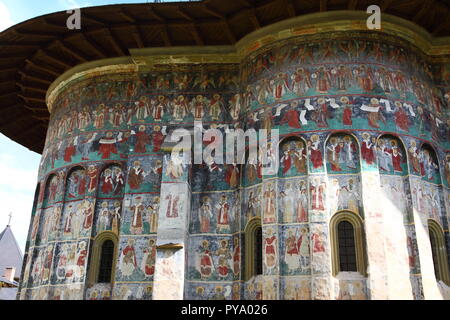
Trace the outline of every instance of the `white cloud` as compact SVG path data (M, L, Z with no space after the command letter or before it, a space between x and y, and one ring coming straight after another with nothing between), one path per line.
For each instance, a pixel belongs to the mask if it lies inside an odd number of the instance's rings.
M2 31L6 29L15 24L15 23L12 18L10 12L8 8L4 3L0 1L0 31Z
M8 222L10 213L12 213L11 226L14 235L22 251L24 253L27 235L31 218L31 214L34 197L34 192L24 193L13 192L4 190L0 190L0 199L2 203L0 214L0 233L5 228Z
M37 182L37 171L32 169L25 169L18 167L16 158L14 154L0 153L0 201L1 205L0 210L0 233L7 224L9 217L9 213L14 214L11 223L13 232L22 250L24 250L31 216L31 212L34 199L34 195Z
M34 192L37 180L37 172L34 170L28 170L15 167L14 162L14 156L7 154L0 154L0 171L2 174L0 180L0 190L17 191Z

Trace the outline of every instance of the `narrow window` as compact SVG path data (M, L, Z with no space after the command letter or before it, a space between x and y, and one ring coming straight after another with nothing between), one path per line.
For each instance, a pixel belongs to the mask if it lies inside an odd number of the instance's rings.
M357 271L356 256L355 240L354 235L354 229L351 223L347 221L341 221L338 225L338 233L339 253L340 271Z
M263 269L262 262L262 229L263 228L259 227L255 230L254 236L255 248L255 255L254 253L255 261L255 275L262 275L263 271L261 270Z
M245 242L245 248L244 252L245 262L242 266L244 273L244 280L247 281L253 277L258 275L262 275L263 271L263 243L261 222L259 218L253 218L247 225L245 229L245 233L244 238Z
M101 249L101 253L99 270L98 281L100 283L110 283L111 281L112 270L114 253L114 242L111 240L107 240L103 242Z
M439 263L439 257L437 244L437 240L436 235L433 229L430 228L429 230L432 253L432 256L435 274L437 280L441 280L440 270Z

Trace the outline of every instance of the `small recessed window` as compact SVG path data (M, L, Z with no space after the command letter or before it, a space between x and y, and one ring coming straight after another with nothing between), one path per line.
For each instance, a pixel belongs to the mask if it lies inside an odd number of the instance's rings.
M333 215L330 221L330 234L332 253L332 270L333 276L337 276L341 272L357 272L366 277L365 241L364 243L363 228L363 221L357 213L349 211L340 211Z
M339 251L340 271L357 271L356 258L356 253L354 233L354 229L351 223L347 221L343 221L338 224L338 233Z
M102 244L101 251L100 264L99 268L98 281L100 283L110 283L111 281L112 269L113 265L114 253L114 242L111 240L107 240Z
M246 227L244 236L245 240L245 264L243 264L244 273L244 277L246 281L255 276L263 274L263 245L262 230L260 218L255 218L250 220Z
M429 234L432 256L436 280L441 281L447 284L450 284L450 278L447 257L446 247L444 233L441 227L437 222L433 220L428 220L429 230Z
M262 228L258 227L255 231L254 239L255 243L255 274L258 275L262 275L263 273L262 258Z

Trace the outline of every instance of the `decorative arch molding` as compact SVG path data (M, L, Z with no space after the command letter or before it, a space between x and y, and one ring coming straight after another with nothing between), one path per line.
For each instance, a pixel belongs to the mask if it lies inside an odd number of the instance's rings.
M339 245L338 232L338 226L340 222L347 221L352 225L354 233L355 247L357 271L363 276L367 276L367 266L365 252L364 229L363 219L357 214L348 210L343 210L335 213L330 220L329 226L332 255L332 274L335 278L339 274L340 270Z
M283 176L289 172L283 172L287 169L284 162L286 155L289 159L289 168L294 167L297 173L291 177L307 176L310 171L308 158L307 151L307 140L303 137L299 135L295 134L290 134L280 139L278 143L278 153L280 164L279 162L280 167L278 173L279 178L280 176L280 168L282 173L281 176ZM292 147L292 142L296 146Z
M256 232L258 228L262 228L261 219L260 217L255 217L250 219L247 224L244 231L245 237L245 248L244 281L248 281L252 277L256 275L255 253L256 239Z
M428 219L428 227L430 239L430 245L431 243L431 237L434 237L435 241L436 251L436 255L437 261L434 262L434 265L438 267L438 270L435 270L437 281L442 280L445 284L450 285L450 275L447 255L447 251L445 238L444 231L438 222L433 219Z
M410 171L410 161L411 161L409 153L405 143L399 135L390 132L388 133L382 133L377 136L376 141L376 148L378 149L380 146L380 142L385 143L386 138L390 140L390 145L385 146L393 152L393 149L397 149L401 159L397 163L397 169L394 163L394 157L393 155L390 161L390 168L386 168L387 164L380 163L381 159L377 150L376 155L376 160L378 169L381 174L383 167L386 172L392 171L397 173L401 172L401 176L406 176ZM402 164L406 165L402 168ZM393 142L396 142L394 147Z
M88 279L88 286L91 286L98 282L99 270L100 265L101 255L102 246L105 241L110 240L114 243L114 253L111 274L111 283L113 283L115 276L115 271L118 254L118 236L114 232L110 231L103 231L96 236L93 241L91 251L91 255L89 264Z
M352 132L348 130L332 130L326 137L324 141L322 147L323 151L324 164L327 169L329 172L327 164L330 163L327 150L328 146L331 141L332 138L337 138L349 136L352 141L355 145L356 151L356 155L358 158L355 163L357 171L353 173L358 175L361 171L362 165L361 160L362 162L361 151L361 144L359 140L356 135Z

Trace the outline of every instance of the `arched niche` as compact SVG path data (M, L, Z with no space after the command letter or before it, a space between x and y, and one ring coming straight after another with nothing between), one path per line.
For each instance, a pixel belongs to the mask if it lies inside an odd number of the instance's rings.
M386 134L378 137L377 142L375 149L375 153L377 161L380 174L394 175L405 176L408 174L408 158L403 142L397 137L393 135Z
M278 177L288 177L303 176L307 175L308 171L307 150L306 146L306 142L303 138L296 136L289 136L282 139L279 143L279 166Z
M326 141L325 146L325 155L327 171L330 174L351 174L360 173L359 145L357 141L352 134L345 132L338 132L330 135Z
M444 231L438 222L432 219L428 219L428 228L433 261L435 274L437 281L442 281L448 285L450 285L450 274L448 262L448 258L447 253L448 251L446 243Z
M441 181L438 158L436 152L432 146L427 143L423 143L420 147L419 151L418 158L420 169L420 175L424 181L427 181L436 184L440 184Z
M100 175L98 191L97 198L117 198L123 197L123 194L125 186L125 177L126 175L121 164L113 163L108 165L104 167Z
M115 276L115 269L118 256L119 249L118 244L118 237L116 233L109 231L105 231L98 234L93 241L91 254L89 263L88 280L88 284L92 285L99 282L99 280L104 283L105 279L102 279L101 270L107 262L103 261L105 258L101 251L105 249L105 243L112 242L113 246L113 253L108 264L110 268L109 273L110 281L106 281L108 283L113 283Z
M46 181L44 195L43 208L45 208L51 205L55 202L57 198L58 182L58 176L55 174L51 174L47 179Z
M340 260L343 254L342 249L343 245L339 228L342 222L346 222L350 224L353 235L353 242L352 244L355 257L355 272L357 272L364 276L367 276L366 247L364 237L364 225L363 221L359 215L353 212L346 210L335 213L330 220L329 226L332 255L332 273L335 277L342 271L349 271L347 270L342 270Z
M87 181L88 179L85 167L80 166L75 167L71 168L67 176L65 193L64 200L67 201L79 200L84 198L87 192Z
M244 231L245 244L244 253L244 280L247 281L253 277L262 274L263 256L262 257L263 252L262 243L263 241L262 236L262 232L261 217L255 217L248 221Z

